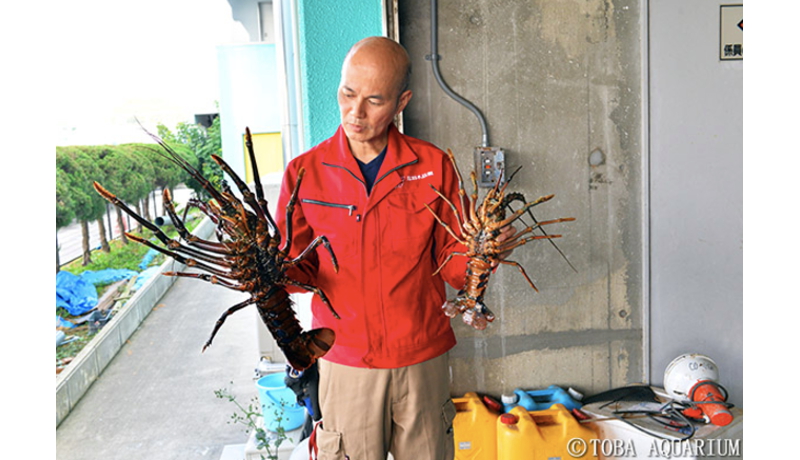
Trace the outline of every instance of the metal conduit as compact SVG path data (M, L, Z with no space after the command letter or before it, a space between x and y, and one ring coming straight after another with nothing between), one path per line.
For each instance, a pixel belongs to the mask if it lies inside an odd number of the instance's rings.
M439 85L447 95L466 107L477 116L481 125L482 133L482 140L481 147L489 147L488 131L487 124L483 115L480 110L471 103L453 91L443 79L440 73L438 62L440 58L438 51L438 19L437 15L438 5L436 0L431 0L431 54L425 57L432 62L433 73Z

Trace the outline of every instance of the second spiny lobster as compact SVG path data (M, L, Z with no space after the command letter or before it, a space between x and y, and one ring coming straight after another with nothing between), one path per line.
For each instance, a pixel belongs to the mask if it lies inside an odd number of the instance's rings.
M459 186L459 194L462 204L460 213L454 204L438 190L433 189L451 208L461 228L459 234L447 224L426 204L425 206L456 240L468 248L466 252L449 254L434 274L438 273L445 264L455 255L468 257L465 287L460 290L455 298L446 301L442 308L445 314L451 318L461 313L464 322L479 330L485 329L495 318L494 313L482 302L491 273L498 264L504 264L516 266L533 289L539 291L519 263L504 259L504 255L514 249L531 241L545 239L549 240L569 264L565 256L551 240L562 236L548 234L541 228L546 225L576 220L571 217L542 221L537 221L530 208L552 199L555 195L546 195L528 203L521 193L504 193L508 184L519 169L519 167L501 187L501 177L487 193L482 202L478 205L478 188L475 170L470 174L474 190L470 198L466 196L462 177L457 165L452 151L448 149L447 153L457 175ZM534 222L504 241L497 239L503 228L522 218L527 212ZM521 208L506 215L515 200L523 203ZM532 234L538 228L542 234Z
M286 286L296 286L314 293L337 315L324 293L317 287L300 283L287 277L285 271L303 260L321 244L329 253L334 267L338 272L338 263L326 236L319 236L294 259L287 258L292 246L292 215L304 172L299 172L296 184L286 207L286 229L283 235L270 214L259 178L250 130L246 129L245 140L255 179L255 195L248 186L218 155L211 157L233 181L242 195L242 199L237 198L225 181L218 190L196 169L156 136L150 134L166 152L165 156L189 173L212 198L206 202L193 198L189 204L198 207L216 226L217 241L204 240L190 233L176 212L168 190L164 190L165 207L181 239L171 239L157 226L139 215L114 195L95 181L94 186L98 193L128 214L154 234L160 245L135 235L125 235L200 272L166 272L165 275L195 278L250 294L249 298L225 311L216 323L210 337L203 347L204 352L228 316L254 303L262 320L293 368L298 371L305 370L332 347L335 340L335 332L328 328L303 331L293 309Z

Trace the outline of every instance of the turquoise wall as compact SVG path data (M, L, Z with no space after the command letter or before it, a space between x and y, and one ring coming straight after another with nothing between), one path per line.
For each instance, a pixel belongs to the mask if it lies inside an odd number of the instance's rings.
M339 82L342 62L347 52L354 43L367 36L384 35L382 0L298 0L298 38L304 134L305 149L312 147L334 134L340 123L336 95Z

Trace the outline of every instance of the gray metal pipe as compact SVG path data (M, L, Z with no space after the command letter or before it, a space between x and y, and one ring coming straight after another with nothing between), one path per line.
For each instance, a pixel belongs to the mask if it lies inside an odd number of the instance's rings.
M163 216L155 217L154 222L157 226L172 225L173 223L171 218L168 214Z
M467 108L476 115L481 125L482 133L482 140L481 147L489 147L488 130L486 121L480 110L474 105L453 91L447 84L442 77L439 68L438 62L440 58L438 54L438 6L436 0L431 0L431 54L425 58L431 60L433 73L439 85L446 94Z

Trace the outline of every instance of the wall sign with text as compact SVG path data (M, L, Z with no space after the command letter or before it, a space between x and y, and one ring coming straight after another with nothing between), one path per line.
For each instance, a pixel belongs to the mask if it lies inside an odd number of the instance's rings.
M736 5L720 5L720 60L743 60L743 4Z

